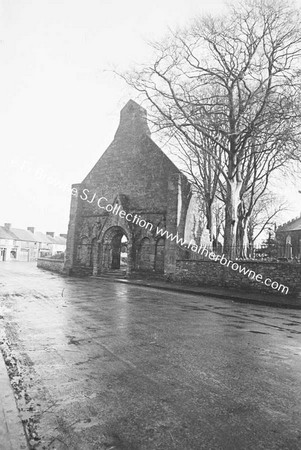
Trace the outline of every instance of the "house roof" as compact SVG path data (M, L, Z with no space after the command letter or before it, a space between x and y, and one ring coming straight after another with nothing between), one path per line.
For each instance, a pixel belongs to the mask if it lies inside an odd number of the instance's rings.
M32 235L35 237L35 241L39 242L48 243L52 243L50 239L49 240L49 236L41 232L37 231Z
M33 234L31 231L22 229L15 228L11 228L8 231L4 226L0 226L0 239L15 240L31 242L39 242L49 244L56 244L65 245L67 241L65 237L59 236L54 236L54 238L41 232L37 231Z
M22 229L15 228L11 228L10 231L11 232L17 237L13 239L15 239L23 241L36 242L36 240L34 236L30 231Z
M301 231L301 216L298 217L278 227L277 232L282 232L297 231Z
M47 237L50 243L55 244L65 245L67 240L66 239L66 238L60 236L56 236L52 237L48 235L47 236Z
M16 240L17 238L14 234L6 230L5 228L6 227L0 226L0 239L8 239L12 240L10 239Z
M66 245L67 239L65 237L59 236L55 236L54 239L55 239L55 243L58 244L62 245Z

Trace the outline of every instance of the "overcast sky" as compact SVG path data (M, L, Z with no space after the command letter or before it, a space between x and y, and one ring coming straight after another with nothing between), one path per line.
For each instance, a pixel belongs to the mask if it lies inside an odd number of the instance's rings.
M146 41L162 38L169 27L174 28L185 24L197 14L207 11L221 11L224 2L217 0L153 0L0 0L0 48L1 68L0 72L1 168L0 180L1 196L0 223L9 222L15 227L35 226L39 231L67 232L71 184L82 180L111 142L119 121L119 111L130 98L135 98L135 93L111 72L113 68L125 70L150 59L150 50ZM297 193L299 186L294 186L287 181L285 191L292 201L287 220L301 213L301 195ZM283 180L279 184L279 192L283 192Z

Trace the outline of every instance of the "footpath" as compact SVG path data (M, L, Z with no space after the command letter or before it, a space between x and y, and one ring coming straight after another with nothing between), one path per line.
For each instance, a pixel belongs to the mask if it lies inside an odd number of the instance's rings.
M212 297L231 300L236 302L263 305L281 308L297 309L301 309L301 293L299 296L281 295L277 293L273 293L273 291L269 294L258 292L249 292L245 290L230 289L226 288L202 286L203 287L185 285L154 279L126 279L103 275L101 275L96 278L100 278L126 284L171 291L188 294Z
M3 357L0 350L0 450L24 450L28 449L27 441L25 435L22 423L19 414L14 396Z

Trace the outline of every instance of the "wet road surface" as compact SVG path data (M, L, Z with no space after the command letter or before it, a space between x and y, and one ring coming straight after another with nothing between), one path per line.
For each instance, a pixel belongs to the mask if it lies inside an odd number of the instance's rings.
M24 423L31 424L34 433L30 442L32 448L45 449L100 450L126 449L130 450L249 449L301 449L301 311L274 309L270 307L239 304L224 300L157 290L99 279L83 279L65 278L36 268L32 263L1 263L0 272L0 323L2 331L2 340L17 362L22 381L19 387L26 393L18 401Z

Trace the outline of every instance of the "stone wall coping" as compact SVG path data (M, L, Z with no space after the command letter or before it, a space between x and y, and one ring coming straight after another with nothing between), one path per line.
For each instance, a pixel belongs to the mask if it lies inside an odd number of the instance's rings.
M251 264L249 263L256 264L272 265L287 266L301 267L301 264L297 262L293 261L292 262L280 261L268 261L248 260L236 260L238 259L230 261L242 264ZM200 264L207 263L211 263L220 264L220 262L218 261L205 259L203 260L193 260L181 259L177 259L176 262L181 262L198 263L202 263Z
M41 257L36 260L38 261L44 261L55 262L64 263L64 260L60 259L56 259L44 257Z

